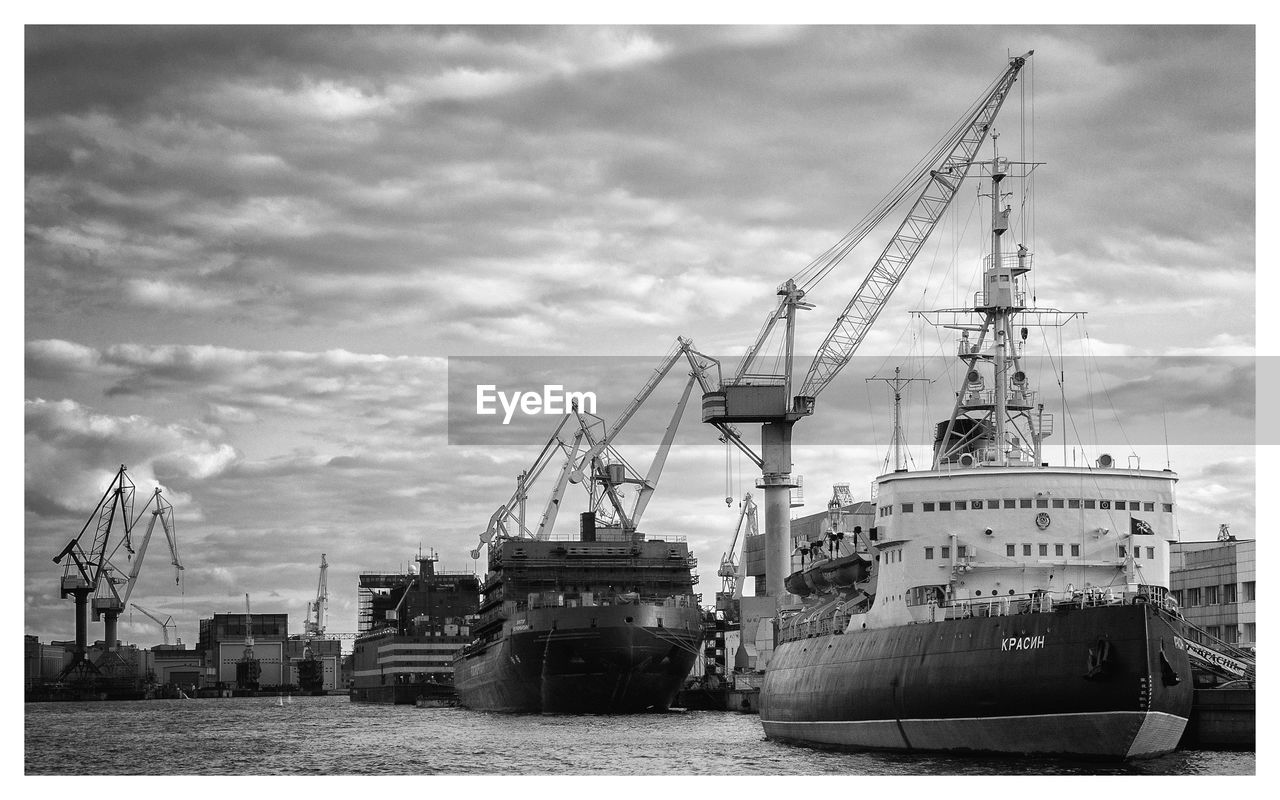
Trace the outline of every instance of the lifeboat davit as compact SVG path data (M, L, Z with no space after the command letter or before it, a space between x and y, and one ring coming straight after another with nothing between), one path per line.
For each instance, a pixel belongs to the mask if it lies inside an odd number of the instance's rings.
M870 562L867 558L859 554L853 554L821 563L818 568L828 584L843 589L852 588L855 584L866 580L869 572Z

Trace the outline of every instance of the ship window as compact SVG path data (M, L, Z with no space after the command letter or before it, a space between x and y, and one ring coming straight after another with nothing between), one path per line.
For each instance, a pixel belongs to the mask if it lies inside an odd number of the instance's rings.
M1048 498L1036 498L1036 508L1048 508Z
M1056 509L1064 508L1065 503L1064 499L1060 498L1053 498L1052 501L1052 507Z
M1003 508L1008 509L1012 509L1017 507L1017 499L1003 499Z
M925 512L932 512L935 510L934 507L935 506L934 502L922 502L922 510Z
M961 558L965 558L967 553L967 548L963 545L958 545L957 548L957 557Z
M664 625L663 618L659 617L657 618L656 619L656 626L660 628L665 626Z
M999 499L987 499L987 509L997 509L1000 507L1000 503Z
M945 559L950 558L950 546L941 546L941 558Z
M1127 552L1125 545L1118 545L1118 555L1122 558L1126 557Z
M1147 512L1154 512L1154 502L1143 502L1143 510Z
M951 511L951 502L947 501L941 501L938 505L938 511Z
M1042 556L1048 556L1047 544L1041 543L1038 547L1039 555Z
M1077 509L1081 508L1081 499L1068 499L1068 508Z
M913 513L913 503L902 503L902 513Z
M1007 593L1010 595L1014 595L1015 593L1016 592L1012 589L1009 589Z
M1031 544L1023 544L1023 556L1031 556Z
M1013 544L1006 544L1006 555L1011 557L1016 555L1016 546Z
M1140 509L1140 505L1139 501L1129 501L1128 506L1129 510L1136 511Z
M934 557L934 547L925 547L924 552L924 558L927 560L932 560Z
M1164 503L1163 508L1164 512L1168 513L1172 513L1173 509L1173 503Z
M955 501L955 510L960 511L966 510L967 505L967 501L959 500L961 501Z
M975 510L979 510L983 508L983 500L971 500L971 508Z
M1147 547L1147 559L1155 559L1154 547Z
M1126 501L1122 500L1117 500L1114 505L1116 510L1126 510Z
M1027 509L1032 508L1032 498L1021 498L1019 501L1019 507Z
M1085 509L1094 509L1096 505L1095 500L1091 499L1083 499L1083 505Z
M1080 556L1080 545L1076 544L1071 544L1071 556L1076 557Z

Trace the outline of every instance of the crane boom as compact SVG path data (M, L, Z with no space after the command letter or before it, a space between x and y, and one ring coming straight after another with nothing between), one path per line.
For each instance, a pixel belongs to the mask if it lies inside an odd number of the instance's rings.
M154 621L162 627L164 645L171 644L169 637L169 628L174 628L176 637L176 626L172 620L172 615L168 615L167 619L162 620L154 613L134 603L133 607Z
M1005 72L980 102L978 109L957 132L948 151L937 167L929 171L925 186L910 210L834 324L818 351L802 384L799 395L808 398L816 397L850 360L954 197L971 166L979 148L989 133L995 117L1031 52L1011 59Z

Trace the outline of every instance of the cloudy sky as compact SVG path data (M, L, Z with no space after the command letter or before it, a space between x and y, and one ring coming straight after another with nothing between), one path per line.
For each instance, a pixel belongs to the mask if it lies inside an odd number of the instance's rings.
M399 569L421 548L438 551L442 569L471 570L476 537L555 421L538 418L539 432L479 431L467 393L449 385L480 359L540 386L545 375L597 393L610 421L681 334L732 367L775 302L774 289L855 225L1003 70L1008 53L1036 52L996 123L1003 155L1041 162L1032 195L1016 194L1015 232L1034 250L1037 305L1089 312L1059 330L1037 331L1029 345L1060 345L1079 369L1060 392L1051 373L1037 379L1060 423L1047 448L1054 463L1092 461L1101 451L1178 471L1183 539L1213 538L1221 521L1242 537L1254 536L1255 168L1255 36L1249 27L712 27L28 28L25 33L25 630L44 640L74 636L71 600L59 600L53 555L78 532L121 463L145 497L158 485L174 505L185 579L177 585L156 540L133 599L174 617L183 641L194 644L199 617L241 610L247 592L257 612L287 612L296 631L315 592L320 554L327 554L330 630L355 631L357 573ZM967 185L851 364L796 430L795 472L805 475L809 512L821 510L837 481L866 498L888 443L889 402L883 385L866 382L913 357L940 394L906 413L915 460L953 382L939 359L954 343L907 312L959 304L973 292L982 225L976 189ZM643 528L688 536L709 598L736 513L723 499L749 489L753 477L689 414ZM796 352L811 355L877 253L871 241L819 288L801 322ZM660 430L680 389L678 376L656 396L640 432ZM121 638L148 646L160 641L159 627L137 613L122 620Z

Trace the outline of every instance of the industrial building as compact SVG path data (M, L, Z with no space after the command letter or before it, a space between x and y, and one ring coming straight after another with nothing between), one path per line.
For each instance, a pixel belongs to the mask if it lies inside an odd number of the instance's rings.
M287 670L288 615L280 613L255 614L235 613L231 614L215 614L212 618L200 620L197 648L209 670L207 674L211 682L231 686L237 686L237 665L246 659L246 650L250 651L252 660L258 661L259 670L256 682L259 687L274 687L288 685Z
M1256 648L1256 540L1237 540L1224 530L1217 541L1183 542L1171 544L1171 563L1170 586L1173 596L1187 620L1222 641L1242 648Z

